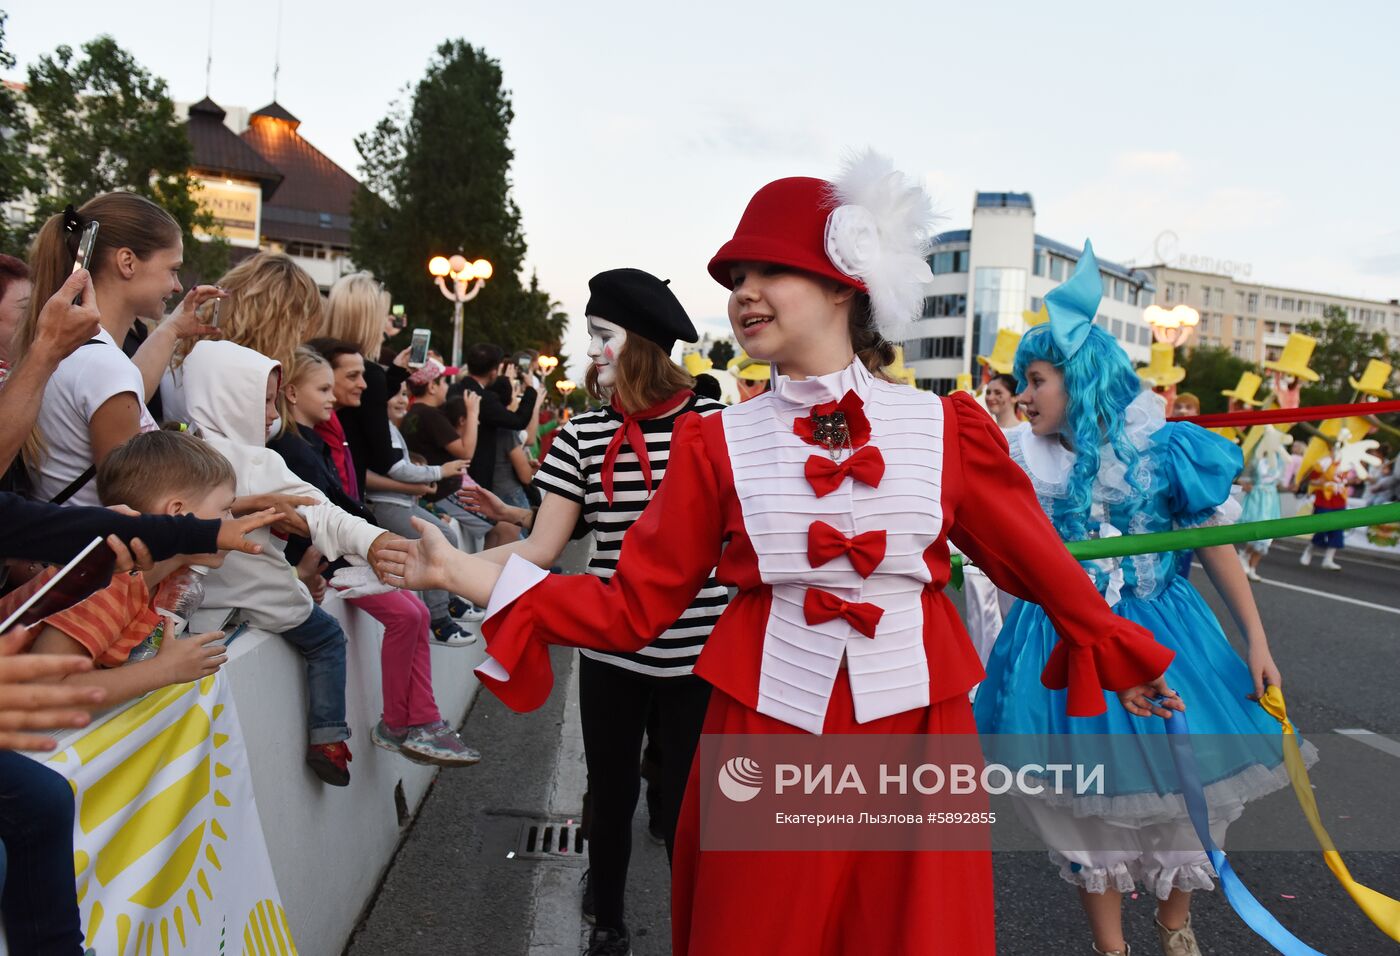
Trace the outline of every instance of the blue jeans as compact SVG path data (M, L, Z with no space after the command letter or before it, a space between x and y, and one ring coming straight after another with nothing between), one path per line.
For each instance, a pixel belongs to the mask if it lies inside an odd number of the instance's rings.
M73 871L74 797L64 777L26 757L0 749L0 852L0 862L7 860L7 867L0 864L0 912L4 918L7 945L12 954L81 954L83 938Z
M326 744L347 740L351 735L346 719L346 637L338 621L317 605L302 624L282 633L283 637L297 649L306 662L308 693L308 738L310 744Z

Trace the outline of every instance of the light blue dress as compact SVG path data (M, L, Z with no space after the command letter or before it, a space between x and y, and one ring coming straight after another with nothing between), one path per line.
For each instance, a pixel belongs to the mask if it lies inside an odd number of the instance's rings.
M1018 600L994 646L973 710L990 761L1022 765L1052 757L1106 765L1103 794L1046 797L1080 817L1093 816L1131 826L1185 818L1179 789L1161 718L1132 716L1106 691L1107 712L1094 718L1066 716L1066 691L1046 690L1039 678L1058 637L1040 606ZM1176 552L1083 563L1114 612L1149 629L1157 640L1177 652L1167 672L1168 684L1183 698L1212 815L1233 820L1245 802L1286 785L1278 724L1247 695L1253 692L1252 677L1199 592L1179 574ZM1157 398L1146 392L1129 408L1127 437L1141 455L1133 473L1145 495L1133 492L1124 467L1108 446L1104 446L1091 520L1098 537L1156 532L1232 521L1240 509L1229 498L1230 485L1241 469L1241 451L1230 442L1190 423L1166 423ZM1013 459L1030 475L1045 512L1053 517L1064 504L1074 455L1053 439L1038 438L1025 426L1008 436Z
M1280 453L1261 454L1256 452L1245 472L1244 479L1251 483L1251 490L1244 495L1240 522L1251 522L1278 519L1281 515L1280 496L1278 486L1283 479L1288 459ZM1245 543L1245 549L1266 555L1272 542L1268 539Z

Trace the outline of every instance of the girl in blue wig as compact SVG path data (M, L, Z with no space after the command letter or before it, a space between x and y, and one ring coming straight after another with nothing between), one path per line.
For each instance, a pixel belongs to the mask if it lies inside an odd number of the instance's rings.
M989 744L989 758L1005 763L1047 762L1047 748L1058 762L1105 766L1102 793L1045 792L1016 800L1024 819L1047 843L1064 879L1078 887L1093 933L1095 953L1127 955L1121 920L1121 896L1141 883L1158 898L1157 927L1166 956L1193 956L1199 952L1190 924L1190 892L1214 887L1214 873L1189 821L1161 722L1145 715L1152 702L1143 699L1136 714L1113 708L1096 717L1066 717L1064 692L1047 690L1040 680L1057 636L1041 607L1021 601L1012 609L993 649L974 707L978 728ZM1191 423L1166 423L1162 399L1143 387L1124 351L1094 320L1102 290L1098 266L1087 242L1074 276L1045 298L1051 321L1026 332L1013 366L1028 422L1008 435L1012 459L1029 474L1044 511L1066 542L1232 522L1239 513L1228 492L1243 463L1235 445ZM1114 613L1143 626L1176 652L1166 680L1188 707L1216 843L1247 801L1288 785L1274 721L1254 702L1267 685L1282 685L1251 592L1233 548L1227 545L1196 552L1248 641L1248 663L1237 655L1200 594L1179 573L1173 552L1082 563Z

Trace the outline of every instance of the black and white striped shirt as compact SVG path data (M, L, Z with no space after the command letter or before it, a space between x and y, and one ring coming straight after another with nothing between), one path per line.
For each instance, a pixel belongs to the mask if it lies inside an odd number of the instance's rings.
M640 516L664 477L675 420L681 415L693 411L706 415L723 409L723 404L694 396L674 413L639 422L647 443L652 477L652 493L648 493L637 456L625 440L615 460L613 475L614 501L609 505L601 484L602 461L610 442L622 423L622 416L609 406L574 416L558 433L534 480L538 487L581 504L583 516L595 538L595 552L589 563L589 572L607 581L615 572L625 533ZM705 641L727 604L727 590L711 576L679 619L655 641L636 653L611 653L584 649L581 654L636 672L657 676L689 675Z

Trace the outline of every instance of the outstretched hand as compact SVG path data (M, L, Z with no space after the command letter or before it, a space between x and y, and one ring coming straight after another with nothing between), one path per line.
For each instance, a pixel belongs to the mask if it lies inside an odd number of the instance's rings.
M220 551L237 551L250 554L259 554L262 550L261 545L247 540L246 536L254 531L283 520L283 514L273 507L237 518L227 518L221 520L217 541Z
M53 750L57 744L51 736L31 731L86 726L90 719L87 709L99 705L107 694L102 688L51 683L68 675L92 670L92 660L82 656L25 654L34 637L26 628L17 628L0 638L0 749Z
M1168 687L1165 674L1150 683L1137 686L1117 692L1121 704L1130 713L1136 716L1156 716L1164 719L1172 717L1171 711L1184 712L1186 708L1184 703L1175 692Z
M415 541L395 536L386 540L369 555L373 567L380 580L389 585L412 590L447 589L446 563L456 549L449 543L436 525L413 517L412 524L421 537Z

